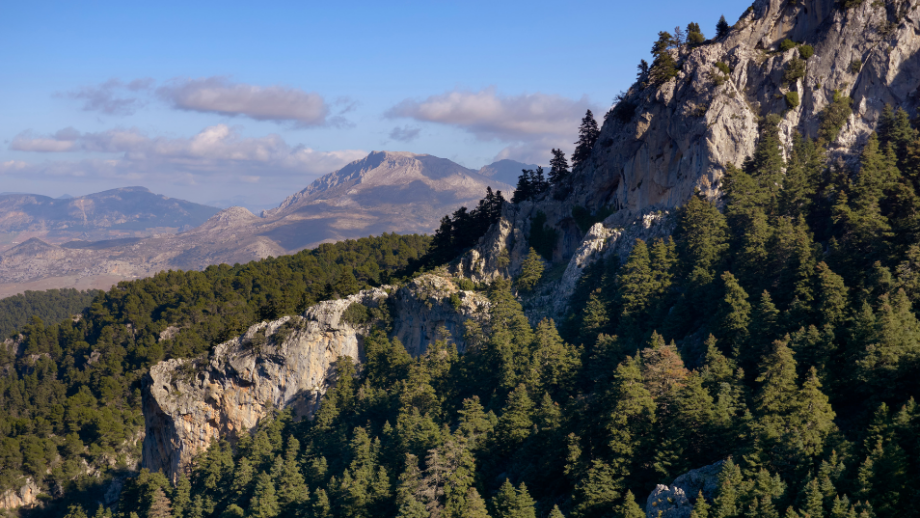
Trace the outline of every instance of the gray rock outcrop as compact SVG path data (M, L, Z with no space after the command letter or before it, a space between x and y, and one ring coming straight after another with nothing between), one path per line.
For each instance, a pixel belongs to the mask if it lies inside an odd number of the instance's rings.
M753 153L759 134L759 121L769 114L780 116L779 129L784 152L790 152L795 132L816 138L824 110L838 92L853 99L853 112L830 147L830 156L852 161L874 127L886 102L915 114L920 94L920 6L905 1L867 2L846 10L833 0L757 0L741 17L728 36L697 47L671 51L682 63L677 77L661 85L647 84L648 77L641 79L623 94L619 105L607 115L590 158L572 172L571 191L560 201L551 196L506 207L500 222L454 266L455 273L477 280L516 276L529 247L528 239L534 219L542 212L557 236L553 264L568 264L564 278L544 288L553 293L566 293L580 275L586 257L596 257L614 246L626 252L639 235L614 237L618 228L628 228L660 210L673 212L696 192L718 202L726 164L740 165ZM815 53L806 61L804 76L786 82L786 68L800 55L798 49L779 51L780 43L787 39L813 46ZM575 209L585 214L616 213L588 231L576 224ZM797 92L801 103L792 109L787 105L786 93ZM558 314L563 302L554 305L553 313ZM530 305L536 308L546 307L542 301Z
M676 478L670 486L659 484L648 497L646 505L646 512L647 518L689 518L701 490L704 497L710 501L714 498L718 487L718 477L724 463L720 461L708 466L690 471Z
M219 344L207 358L168 360L153 366L143 384L143 408L146 432L143 444L143 467L162 471L174 481L194 456L220 437L233 438L253 427L273 409L291 408L296 418L311 417L318 407L320 399L334 379L335 363L340 356L348 356L358 362L363 361L363 339L371 329L369 325L348 323L343 316L350 305L358 303L370 307L386 306L393 320L393 337L399 338L413 355L423 354L431 341L439 338L438 329L446 329L452 340L462 347L463 323L472 318L483 320L487 318L488 300L476 293L459 290L450 280L432 275L423 275L398 290L388 287L364 291L345 299L323 302L307 309L303 316L289 316L252 326L241 337Z

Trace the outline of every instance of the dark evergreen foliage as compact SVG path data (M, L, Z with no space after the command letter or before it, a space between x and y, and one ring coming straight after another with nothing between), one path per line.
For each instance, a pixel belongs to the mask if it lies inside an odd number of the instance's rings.
M572 170L576 169L590 157L595 144L600 134L597 123L590 109L588 109L582 121L579 130L579 138L576 143L576 148L572 155Z
M0 342L36 318L44 322L56 322L80 314L91 305L95 297L102 292L95 290L80 291L72 289L54 289L43 291L26 291L22 294L0 299Z

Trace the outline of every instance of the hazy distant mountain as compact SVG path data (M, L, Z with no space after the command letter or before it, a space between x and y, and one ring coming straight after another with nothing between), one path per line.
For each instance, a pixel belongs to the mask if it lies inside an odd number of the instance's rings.
M523 169L535 170L538 166L531 164L526 164L508 159L504 159L482 167L478 172L480 176L501 181L513 187L517 185L518 178Z
M0 249L36 237L50 243L62 243L73 240L93 241L146 236L155 233L175 233L198 226L220 209L155 194L142 187L127 187L74 198L66 195L56 199L50 197L32 194L0 194Z
M406 233L426 233L434 230L443 216L464 205L472 208L485 195L487 187L510 194L512 186L502 180L501 171L533 166L505 161L483 168L491 178L443 158L402 152L373 152L366 157L320 178L273 209L263 211L260 218L241 206L222 210L166 199L159 205L146 198L129 205L148 207L146 220L137 215L123 222L108 214L122 214L112 208L107 213L99 208L116 206L114 199L141 196L160 198L143 189L122 189L93 196L108 195L109 205L84 197L66 201L66 211L61 200L49 205L50 198L42 199L43 207L58 217L47 217L47 221L63 221L61 231L81 232L90 227L109 231L101 241L82 237L66 243L42 236L0 252L0 294L4 284L32 289L33 284L40 283L41 288L68 287L83 278L82 287L106 287L119 278L144 277L165 269L200 269L212 264L242 262L290 253L322 243L389 232ZM158 221L175 224L194 216L200 217L199 226L178 234L153 237L110 234L113 228L141 228L143 223ZM85 225L81 210L74 215L74 205L89 207ZM0 196L0 215L13 212L5 208ZM86 283L87 277L100 279L98 284Z

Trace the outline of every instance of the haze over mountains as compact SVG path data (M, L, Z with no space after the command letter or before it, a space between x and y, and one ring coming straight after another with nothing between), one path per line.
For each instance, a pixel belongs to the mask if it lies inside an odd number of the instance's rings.
M243 262L291 253L323 243L384 233L426 233L435 230L440 218L463 205L472 206L485 195L488 186L510 198L513 179L523 170L537 167L504 159L476 171L432 155L379 151L320 178L259 217L241 206L223 210L156 195L141 187L125 188L68 200L57 200L35 195L0 195L0 232L5 239L0 244L0 297L26 290L68 287L106 288L119 280L144 277L166 269L200 269L212 264Z
M59 244L74 240L91 241L147 236L157 233L170 234L188 230L201 224L221 209L155 194L143 187L126 187L75 198L69 196L56 199L41 195L18 193L0 193L0 251L32 238L38 238L49 243Z

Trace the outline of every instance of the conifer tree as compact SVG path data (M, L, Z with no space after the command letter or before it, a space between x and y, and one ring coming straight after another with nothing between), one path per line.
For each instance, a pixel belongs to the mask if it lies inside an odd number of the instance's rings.
M748 296L735 277L729 272L724 272L722 278L724 285L724 297L718 315L719 332L724 339L726 345L731 347L733 354L737 357L744 348L748 338L748 326L750 322L751 305L748 301Z
M466 506L462 514L462 518L490 518L484 501L475 488L471 487L468 492L466 500Z
M623 501L617 512L617 516L624 518L643 518L647 515L642 508L636 503L634 495L631 491L627 491Z
M581 365L581 361L575 348L563 342L552 320L544 319L538 324L535 334L534 344L533 363L534 374L531 381L538 390L544 391L570 388Z
M586 306L582 315L582 324L580 329L579 338L582 343L590 343L597 339L598 335L607 329L610 322L605 305L601 298L600 290L595 290L590 295Z
M525 291L532 291L542 276L544 269L543 261L538 253L531 247L528 254L523 262L521 273L517 279L517 283L520 288Z
M256 483L253 496L250 502L249 510L251 516L259 518L273 518L279 515L280 511L274 484L270 476L264 472L260 472L256 478Z
M153 518L172 518L172 512L171 503L162 488L158 487L153 491L147 514L148 517Z
M566 518L559 508L558 505L554 505L554 506L549 515L549 518Z
M658 85L668 82L678 74L676 62L670 51L674 44L674 40L671 34L665 31L659 32L659 38L653 45L652 52L654 59L649 74L649 81L651 84Z
M590 109L588 109L583 119L579 128L579 138L576 143L576 148L572 155L572 169L574 170L583 164L591 155L594 146L600 134L597 123Z
M742 489L743 477L740 469L730 457L724 463L719 475L719 486L714 500L712 512L713 518L733 518L739 515L740 509L739 500L741 496L739 493Z
M191 502L191 485L185 473L180 473L180 475L176 485L173 491L172 497L173 515L177 518L182 518L187 515Z
M646 311L655 288L648 249L644 241L637 239L626 263L622 267L618 281L619 287L619 305L621 309L619 328L620 333L636 341L642 332L642 324L645 320Z
M720 39L728 35L731 29L731 27L728 23L723 15L722 15L716 25L717 38Z
M702 490L700 490L694 504L693 510L690 515L690 518L709 518L709 513L710 507L703 495Z
M525 385L520 385L510 393L494 431L496 442L502 446L506 453L512 453L532 433L533 423L532 418L534 405L527 392Z
M493 498L492 503L495 518L536 518L534 503L527 490L526 486L522 483L516 490L510 483L507 478L499 490L498 494Z
M615 502L619 499L623 485L622 472L616 474L610 465L598 459L594 459L584 474L580 476L575 486L573 497L574 504L573 514L579 516L592 516L601 515L614 506Z
M565 156L565 153L560 149L553 148L551 152L553 156L549 163L550 167L549 182L555 187L562 185L569 175L568 163Z

